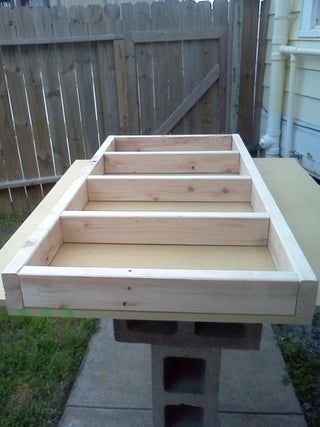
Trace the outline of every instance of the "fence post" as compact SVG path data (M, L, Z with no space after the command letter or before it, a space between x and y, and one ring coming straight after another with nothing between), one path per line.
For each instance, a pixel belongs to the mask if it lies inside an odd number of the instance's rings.
M238 129L242 138L247 145L252 144L253 124L254 99L255 89L255 76L256 58L257 38L259 15L259 8L260 2L256 0L242 0L243 4L242 33L241 59L240 74L239 116Z

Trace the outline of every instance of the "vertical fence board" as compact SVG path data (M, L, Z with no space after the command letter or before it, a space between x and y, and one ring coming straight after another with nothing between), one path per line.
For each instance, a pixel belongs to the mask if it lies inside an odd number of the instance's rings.
M107 135L112 134L118 134L120 129L118 109L117 90L117 84L115 70L115 63L113 41L105 42L106 69L102 71L104 79L103 87L105 87L106 92L104 97ZM121 32L120 9L118 5L114 4L107 4L104 8L107 32L111 34L120 34Z
M38 52L35 46L21 46L20 50L25 81L25 85L28 97L28 99L36 152L40 175L44 177L54 175L54 169L50 141L49 132L43 96L43 90L40 72ZM35 39L35 31L31 9L28 7L14 8L16 22L17 26L18 36L24 39Z
M138 93L137 74L136 65L135 48L133 43L129 37L125 37L124 41L124 45L126 65L126 79L128 91L129 111L129 115L128 119L129 125L129 133L134 134L140 133L140 125L139 108ZM122 30L124 32L129 32L136 29L136 25L134 17L134 9L132 3L121 3Z
M4 66L1 54L0 55L0 148L3 160L1 164L1 180L16 180L22 178L22 172L20 166L18 151L16 143L14 128L11 112L10 110L9 97L5 79Z
M91 69L91 62L90 47L89 43L75 43L73 47L74 49L75 66L78 88L82 123L85 147L85 156L90 157L93 155L99 146L97 122L96 118L92 76ZM69 10L71 35L75 36L86 35L88 34L87 27L87 9L82 6L71 6Z
M104 115L103 100L103 92L102 83L100 79L99 64L102 60L103 54L103 42L91 42L91 58L93 70L94 81L94 85L96 104L96 108L100 141L100 145L104 141L106 134ZM105 30L105 20L103 8L99 5L89 5L87 13L88 13L88 30L90 35L96 35L103 34Z
M47 111L47 116L51 139L54 160L55 172L59 175L64 173L70 164L67 143L67 138L63 114L60 88L55 53L54 45L38 45L37 48L39 56L39 68L42 75L45 103ZM33 15L33 19L36 37L41 38L50 38L53 36L52 32L50 12L49 8L39 6L31 9Z
M168 47L168 51L169 93L169 108L170 114L180 105L183 100L183 75L182 52L182 44L181 40L176 42L169 42ZM182 29L182 12L183 4L176 0L171 0L166 4L168 5L167 20L169 30L176 30L178 31ZM176 134L183 134L183 121L180 121L173 129L171 133Z
M231 75L227 78L226 74L230 67L239 67L232 55L227 56L227 41L229 47L238 46L228 41L227 32L234 39L236 31L227 27L227 0L214 0L214 11L209 2L203 2L168 0L167 2L141 3L106 4L102 7L98 5L62 7L63 6L6 9L0 7L0 40L15 40L16 44L12 46L1 45L3 67L0 60L0 127L0 177L0 181L17 179L30 178L63 173L75 158L90 157L108 134L149 134L154 132L181 104L216 64L220 67L220 78L197 102L171 131L171 133L200 133L225 132L227 105L226 90L232 99ZM14 204L23 210L28 206L33 208L41 198L40 185L28 188L26 193L23 187L0 193L0 201L10 202L9 194ZM173 41L156 41L134 42L132 32L137 31L147 34L150 30L163 32L172 31L177 39ZM221 39L185 39L185 33L209 29L217 25L226 27L226 32ZM50 38L57 37L87 36L120 34L122 39L56 43ZM248 17L243 29L248 45L255 39ZM25 39L48 38L48 44L19 44L19 38ZM239 3L250 4L255 0L233 0ZM233 124L236 120L236 111L232 116ZM10 111L12 101L13 119ZM179 40L179 30L183 36ZM247 109L242 111L249 116Z
M229 17L228 40L228 64L229 92L228 90L229 109L227 118L228 122L227 131L231 133L238 132L239 95L240 85L241 43L243 7L243 0L234 0L229 4L230 10Z
M188 96L200 81L200 54L199 49L201 41L192 41L183 41L183 56L184 78L184 98ZM183 3L183 29L186 31L198 30L198 4L192 0L188 0ZM197 104L187 113L183 121L184 125L184 134L198 133L201 112L199 104Z
M168 44L166 41L161 43L153 43L152 47L153 49L154 84L155 122L155 129L159 128L168 116L169 108L168 85L168 67L169 69ZM151 5L151 30L167 30L167 4L160 2L153 2Z
M18 46L2 46L2 52L3 64L6 72L8 85L14 118L15 126L24 173L25 178L30 178L38 176L38 172L29 118L22 71L21 58ZM6 39L17 39L13 9L2 8L0 16L0 37Z
M240 96L239 101L240 105L239 112L239 133L246 144L250 144L253 126L254 91L255 79L256 52L257 42L258 14L259 16L259 3L254 0L244 0L244 10L242 26L243 30L242 35L241 62L240 81Z
M219 114L218 109L218 85L216 82L202 98L200 103L201 111L201 124L200 133L219 133L218 118ZM219 63L218 52L218 42L215 40L203 40L200 46L201 62L200 61L201 71L200 77L203 78L215 65ZM202 28L209 28L213 26L211 3L206 1L202 1L198 3L199 13L199 19Z
M64 109L66 125L71 161L72 162L77 159L85 158L85 150L83 138L83 132L78 99L75 69L73 47L70 43L67 44L55 44L57 61L60 79ZM51 17L54 37L70 37L70 31L68 11L64 6L55 6L51 8Z
M155 129L154 120L154 107L153 84L152 45L149 43L139 43L135 47L138 78L139 96L141 119L141 134L150 134ZM135 18L139 31L147 31L151 29L150 16L150 7L148 3L136 3L134 7Z
M215 0L214 4L213 19L213 25L220 25L225 27L225 32L223 36L219 39L219 65L220 69L219 82L218 92L219 102L219 132L224 133L226 128L226 119L227 101L226 97L227 91L227 61L228 57L227 52L228 42L227 44L228 9L228 5L227 0Z

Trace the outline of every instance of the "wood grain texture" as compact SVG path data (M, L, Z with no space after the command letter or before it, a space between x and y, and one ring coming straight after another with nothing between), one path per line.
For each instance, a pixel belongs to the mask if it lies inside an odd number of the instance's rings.
M93 211L101 210L104 211L118 211L122 210L129 211L169 211L180 212L178 211L193 212L199 211L208 212L252 212L252 205L248 202L175 202L127 202L129 201L121 202L114 201L104 202L98 202L90 201L85 205L84 210Z
M63 242L80 243L166 244L181 245L218 245L265 246L268 240L269 218L267 214L251 213L205 213L195 212L191 213L151 212L125 212L121 211L107 212L74 212L64 212L60 215L63 238Z
M19 276L26 307L39 307L81 309L114 310L118 309L140 311L197 312L201 313L206 312L243 314L294 314L297 289L296 274L287 272L219 272L194 272L191 279L188 271L178 270L138 270L88 269L52 267L24 267ZM247 299L243 299L243 292L247 295Z
M216 201L245 202L250 201L251 179L247 177L226 175L211 175L199 176L176 175L172 176L168 175L106 175L104 176L89 176L87 180L88 195L89 201L105 201L109 200L118 201Z
M128 174L135 173L228 173L238 173L239 169L239 153L234 151L200 152L175 152L130 152L110 153L104 155L104 169L106 174L111 173L124 173Z
M232 146L230 135L183 135L185 136L177 135L173 135L167 136L163 135L153 136L127 137L121 137L117 136L115 139L116 147L116 151L179 151L177 150L186 151L194 151L231 150Z

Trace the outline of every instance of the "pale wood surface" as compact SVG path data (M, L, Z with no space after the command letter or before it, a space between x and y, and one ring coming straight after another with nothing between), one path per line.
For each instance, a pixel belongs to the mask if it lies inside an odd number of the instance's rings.
M129 174L134 173L223 173L237 173L239 169L240 154L235 151L216 151L211 152L207 151L201 152L136 152L121 152L107 153L104 158L105 173L125 173Z
M251 178L243 176L223 175L133 175L113 175L90 176L87 179L87 185L89 201L165 201L184 201L199 202L203 201L232 202L246 202L250 201L251 195Z
M60 219L63 241L70 243L104 243L147 244L218 245L259 246L266 246L268 241L269 223L270 218L267 214L254 212L244 213L195 212L191 213L159 212L131 212L121 211L105 212L97 211L93 212L69 211L61 214Z
M194 212L198 211L209 212L252 212L252 205L248 202L194 202L140 202L99 201L89 201L84 208L84 210L93 211L113 211L111 210L124 211L173 211L177 212L182 211Z
M127 136L116 137L116 151L194 151L231 150L232 146L231 135L221 135L201 135L173 135L165 136L159 135L147 136L140 135L139 137Z
M320 189L300 166L292 159L255 159L257 164L267 184L311 264L318 278L320 277L319 252L320 230L318 220L318 216L320 205ZM90 161L77 161L73 165L58 183L46 198L34 211L4 247L1 251L0 264L1 270L24 243L37 226L44 218L84 167ZM234 254L233 259L240 263L242 254L247 254L250 260L249 249L236 248L239 252ZM217 316L210 316L204 313L202 316L198 316L199 320L217 320ZM266 320L264 316L247 316L245 321ZM0 283L0 300L4 305L4 294L1 280ZM220 317L221 321L237 320L237 316ZM86 249L84 248L79 257L79 261L85 262ZM287 321L286 316L279 316L278 321ZM161 319L161 312L150 317ZM135 317L133 313L128 312L124 317ZM317 305L320 309L320 296L318 292ZM266 248L253 248L255 254L258 249L264 250ZM267 260L264 252L262 259ZM133 255L132 250L128 257ZM162 258L155 255L156 259ZM221 246L218 250L224 250ZM263 268L260 264L258 269ZM179 318L184 319L182 314ZM201 253L201 258L205 257ZM115 312L110 312L112 316Z
M29 307L44 307L57 309L61 308L97 310L101 309L112 310L158 311L194 313L212 312L216 313L245 314L275 314L294 315L298 285L296 274L291 272L259 272L238 271L234 279L234 272L216 271L211 273L206 271L196 272L191 278L188 270L120 269L99 269L36 267L27 267L22 268L19 276L25 305Z
M61 198L73 181L80 175L84 168L89 165L90 162L86 160L79 160L73 163L73 164L53 188L47 196L24 222L0 251L0 271L3 271L6 266L12 258L23 246L29 237L35 230ZM5 305L5 299L3 285L1 275L0 278L0 304Z
M276 270L271 255L266 247L217 246L158 245L138 245L94 244L80 244L64 243L60 249L52 262L52 266L63 266L102 267L119 268L127 266L131 266L137 268L163 268L202 269L206 270L210 269L241 270Z

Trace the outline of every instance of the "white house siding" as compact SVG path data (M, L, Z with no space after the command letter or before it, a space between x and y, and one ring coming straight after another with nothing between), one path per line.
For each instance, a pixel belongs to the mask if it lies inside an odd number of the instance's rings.
M298 156L301 156L301 163L310 173L319 178L320 178L320 56L315 56L297 55L297 69L294 108L294 117L293 144ZM289 28L289 40L287 44L298 47L320 49L320 37L308 38L299 38L300 16L303 0L291 0ZM266 58L266 66L264 80L264 87L263 106L261 126L261 136L265 133L267 122L270 73L270 64L271 44L273 29L274 7L274 0L272 0L270 5L268 29L268 36ZM286 79L284 91L284 98L282 128L282 139L286 131L286 120L288 89L289 71L289 61L287 61L287 66Z

